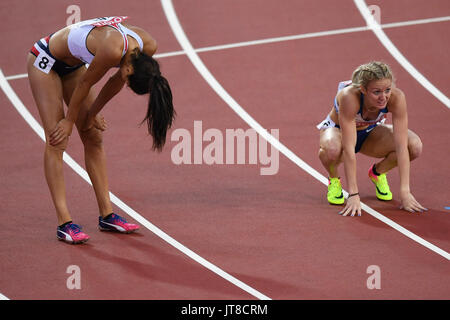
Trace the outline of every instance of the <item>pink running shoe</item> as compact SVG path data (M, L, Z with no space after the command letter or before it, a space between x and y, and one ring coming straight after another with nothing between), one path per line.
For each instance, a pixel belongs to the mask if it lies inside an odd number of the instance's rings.
M78 225L71 222L66 224L65 224L61 227L62 226L58 226L57 231L57 238L62 241L64 241L68 243L75 244L83 243L89 240L89 236L81 231L81 227Z
M122 217L114 213L113 213L104 218L100 217L99 218L99 229L102 231L114 231L122 233L130 233L138 230L139 226L135 224L127 223L127 221Z

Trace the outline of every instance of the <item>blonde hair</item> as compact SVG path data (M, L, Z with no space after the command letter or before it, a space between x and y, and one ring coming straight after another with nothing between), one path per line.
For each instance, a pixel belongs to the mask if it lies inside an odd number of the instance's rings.
M352 86L359 88L362 86L365 88L367 88L368 83L373 80L389 79L394 81L393 73L388 65L382 62L376 61L371 61L371 62L361 65L353 72L352 77Z

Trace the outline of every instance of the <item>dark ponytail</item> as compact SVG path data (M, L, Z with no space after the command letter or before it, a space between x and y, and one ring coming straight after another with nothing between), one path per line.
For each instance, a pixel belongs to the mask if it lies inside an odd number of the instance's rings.
M134 69L133 74L128 76L130 88L136 93L140 95L150 93L149 102L146 116L142 122L147 122L148 130L149 134L153 137L153 150L161 151L165 143L167 131L172 125L176 113L173 107L171 88L166 78L161 75L159 63L149 55L136 51L131 56L131 63Z

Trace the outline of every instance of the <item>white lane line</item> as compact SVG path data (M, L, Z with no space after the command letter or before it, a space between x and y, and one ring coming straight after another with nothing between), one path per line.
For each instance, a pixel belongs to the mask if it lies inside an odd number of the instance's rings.
M4 295L0 293L0 300L11 300L9 298Z
M212 46L201 48L194 49L196 53L211 51L227 49L240 47L258 45L279 42L297 40L309 38L321 37L333 35L337 35L349 33L361 32L370 30L368 26L358 27L346 28L316 32L286 36L270 38L258 40L247 41L229 44ZM450 16L444 16L446 17L441 17L425 19L412 20L408 21L384 24L381 25L382 28L391 28L431 23L439 22L450 21Z
M439 90L414 67L403 55L386 35L379 24L377 23L375 19L371 14L364 0L354 0L354 2L361 14L365 20L369 29L372 30L379 40L387 50L402 66L415 79L426 89L448 108L450 108L450 99Z
M163 58L181 55L185 54L184 53L184 51L175 51L171 52L156 54L153 56L156 58ZM9 81L9 80L13 80L27 78L28 76L27 72L22 74L13 75L9 76L6 76L5 79Z
M5 77L5 79L9 81L10 80L14 80L19 79L26 78L28 77L27 73L23 73L25 74L19 74L8 76Z
M179 242L151 223L141 215L130 207L116 196L110 192L111 201L139 223L168 243L195 261L224 279L255 297L262 300L270 300L270 298L261 293L208 261ZM0 86L8 98L19 113L42 140L45 142L45 135L44 130L28 110L13 90L6 79L0 68ZM65 152L63 158L64 161L79 175L92 186L89 176L85 170Z
M211 46L194 49L196 53L202 52L206 52L222 50L235 48L249 46L259 45L279 42L297 40L309 38L319 37L349 33L367 31L371 30L366 26L361 27L347 28L332 30L285 36L248 41L234 43L228 44ZM401 22L390 23L380 25L383 29L431 23L450 21L450 16L441 17L424 19L412 20ZM155 58L162 58L182 55L186 54L183 50L170 52L157 54L156 53ZM12 80L26 78L28 74L21 74L6 76L7 81Z
M161 0L162 5L168 21L178 41L197 70L216 93L252 128L256 130L259 134L277 149L302 169L324 184L328 185L328 179L310 166L296 155L268 132L257 122L231 97L206 67L193 48L182 27L178 19L171 0ZM361 203L362 209L368 213L401 233L411 239L449 260L450 260L450 254L408 230L374 210L365 204ZM348 192L344 191L345 196L348 197Z
M400 22L396 22L384 24L379 25L383 28L383 29L408 26L423 24L434 23L441 22L445 22L450 20L450 16L442 16L444 17L439 17L422 19L412 20Z
M171 52L156 54L152 57L157 58L162 58L174 56L183 55L186 53L183 51L173 51L175 52Z

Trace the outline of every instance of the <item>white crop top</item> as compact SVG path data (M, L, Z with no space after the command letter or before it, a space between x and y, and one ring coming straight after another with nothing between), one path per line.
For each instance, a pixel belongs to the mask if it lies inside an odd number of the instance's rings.
M124 41L124 46L122 54L122 58L128 50L128 42L127 35L133 37L138 42L141 52L143 49L143 42L140 36L133 31L123 26L121 22L128 18L127 16L114 16L110 17L105 17L92 19L79 22L68 27L71 29L68 36L68 47L72 55L85 63L90 64L95 56L88 50L86 40L91 30L96 27L110 26L120 32Z

